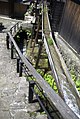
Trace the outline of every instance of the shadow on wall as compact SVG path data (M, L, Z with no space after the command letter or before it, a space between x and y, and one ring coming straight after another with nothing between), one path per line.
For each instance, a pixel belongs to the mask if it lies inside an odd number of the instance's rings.
M3 32L4 29L6 29L2 23L0 23L0 33Z

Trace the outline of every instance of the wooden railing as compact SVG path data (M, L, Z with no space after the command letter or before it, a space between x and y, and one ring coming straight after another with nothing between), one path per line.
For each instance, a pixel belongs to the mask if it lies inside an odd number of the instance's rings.
M58 118L61 119L78 119L78 118L73 112L65 103L60 97L59 95L55 93L55 92L49 85L42 77L35 69L31 64L28 59L27 57L24 57L16 43L12 35L13 33L12 29L15 29L15 25L13 28L11 28L10 32L7 33L6 41L8 50L9 48L9 43L11 46L11 57L13 60L14 56L13 58L14 54L13 56L14 52L14 48L15 49L17 56L17 72L19 72L19 76L23 75L22 74L22 68L25 67L26 71L25 69L25 73L27 73L35 78L36 79L34 83L32 81L28 84L30 84L29 87L29 102L32 102L33 98L33 93L35 93L38 101L39 101L39 102L41 106L48 116L48 119L53 119L54 117L53 115L53 118L50 112L48 112L48 110L40 99L38 95L36 93L34 89L34 85L38 85L36 86L41 88L38 89L43 93L41 94L45 95L44 97L48 98L48 100L47 105L50 102L57 111L58 112L59 112ZM57 114L55 110L52 110L54 111L52 112ZM30 71L30 74L29 73Z

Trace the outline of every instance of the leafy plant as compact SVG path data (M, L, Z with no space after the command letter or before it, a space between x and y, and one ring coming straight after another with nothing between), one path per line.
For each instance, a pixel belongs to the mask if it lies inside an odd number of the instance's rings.
M40 69L37 69L37 72L42 76L44 76L44 72Z
M71 69L70 72L72 79L74 82L78 91L80 91L80 79L77 79L74 69Z
M80 80L79 78L76 82L76 86L79 87L80 87Z
M57 94L58 92L58 90L54 79L50 73L48 73L44 74L44 71L40 69L36 69L39 74L43 77L45 81L47 81L48 84L54 89ZM31 81L29 80L37 80L32 76L29 76L28 75L27 80ZM37 93L39 92L40 95L42 95L39 90L35 88Z
M19 43L20 42L20 38L23 37L23 38L27 39L27 35L29 39L31 36L31 30L27 29L20 29L17 33L14 38L15 38L15 41ZM20 32L22 34L23 32L23 35L21 37Z
M27 30L27 34L30 38L31 34L31 31L29 30Z
M37 86L35 86L34 89L36 93L37 94L42 98L44 99L44 97L42 93L43 93L43 92L39 90Z
M48 83L56 92L57 94L58 92L58 90L54 79L51 74L46 74L45 73L44 78Z
M80 80L79 78L76 82L76 86L78 91L80 91Z

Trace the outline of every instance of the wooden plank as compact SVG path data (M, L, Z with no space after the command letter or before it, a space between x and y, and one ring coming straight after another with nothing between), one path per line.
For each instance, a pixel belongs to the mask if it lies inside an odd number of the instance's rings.
M65 11L63 15L61 27L59 33L74 49L80 54L80 5L74 2L74 0L73 1L69 0L68 0L65 6L65 10L64 8Z
M53 48L50 47L52 46L47 45L46 47L47 42L46 40L47 39L48 39L50 36L52 40L53 38L51 32L48 33L43 31L45 35L42 36L45 38L45 37L47 38L43 40L45 45L47 50L48 50L48 54L49 60L50 58L49 53L52 57L51 58L53 59L51 59L53 63L53 64L51 68L53 68L51 69L56 71L55 75L56 73L57 75L57 77L55 77L57 81L58 78L58 84L57 82L58 86L60 82L61 84L61 80L64 80L65 77L66 81L67 82L71 83L69 84L71 88L72 86L72 89L70 89L72 93L76 98L79 108L80 106L80 99L78 94L73 83L69 73L65 64L62 57L61 56L59 52L58 48L57 48L55 43L53 39ZM46 12L44 14L44 28L47 28L48 30L48 27L50 32L50 28L48 24L49 24L48 17L47 19L48 16ZM62 77L61 74L65 75ZM45 18L46 20L46 25L45 22ZM58 60L55 59L59 59L59 63ZM60 88L58 89L62 90ZM54 65L54 69L53 67ZM63 91L59 91L61 92Z

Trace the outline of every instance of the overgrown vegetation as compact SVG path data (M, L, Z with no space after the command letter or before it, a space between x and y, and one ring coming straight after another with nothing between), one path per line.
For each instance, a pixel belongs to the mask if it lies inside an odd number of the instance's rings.
M21 40L28 39L31 37L31 30L27 29L23 29L21 28L17 33L14 38L17 43L21 41Z
M74 82L78 91L80 92L80 77L77 78L77 77L73 68L72 70L71 68L70 72L72 79Z
M33 13L34 4L32 3L29 7L29 8L25 14L23 15L26 16L31 15L32 11Z
M44 75L44 71L40 69L37 69L37 72L43 77L45 81L47 81L48 84L53 88L56 93L58 93L58 91L55 81L53 77L50 73L45 73ZM32 76L28 76L28 80L37 80Z

